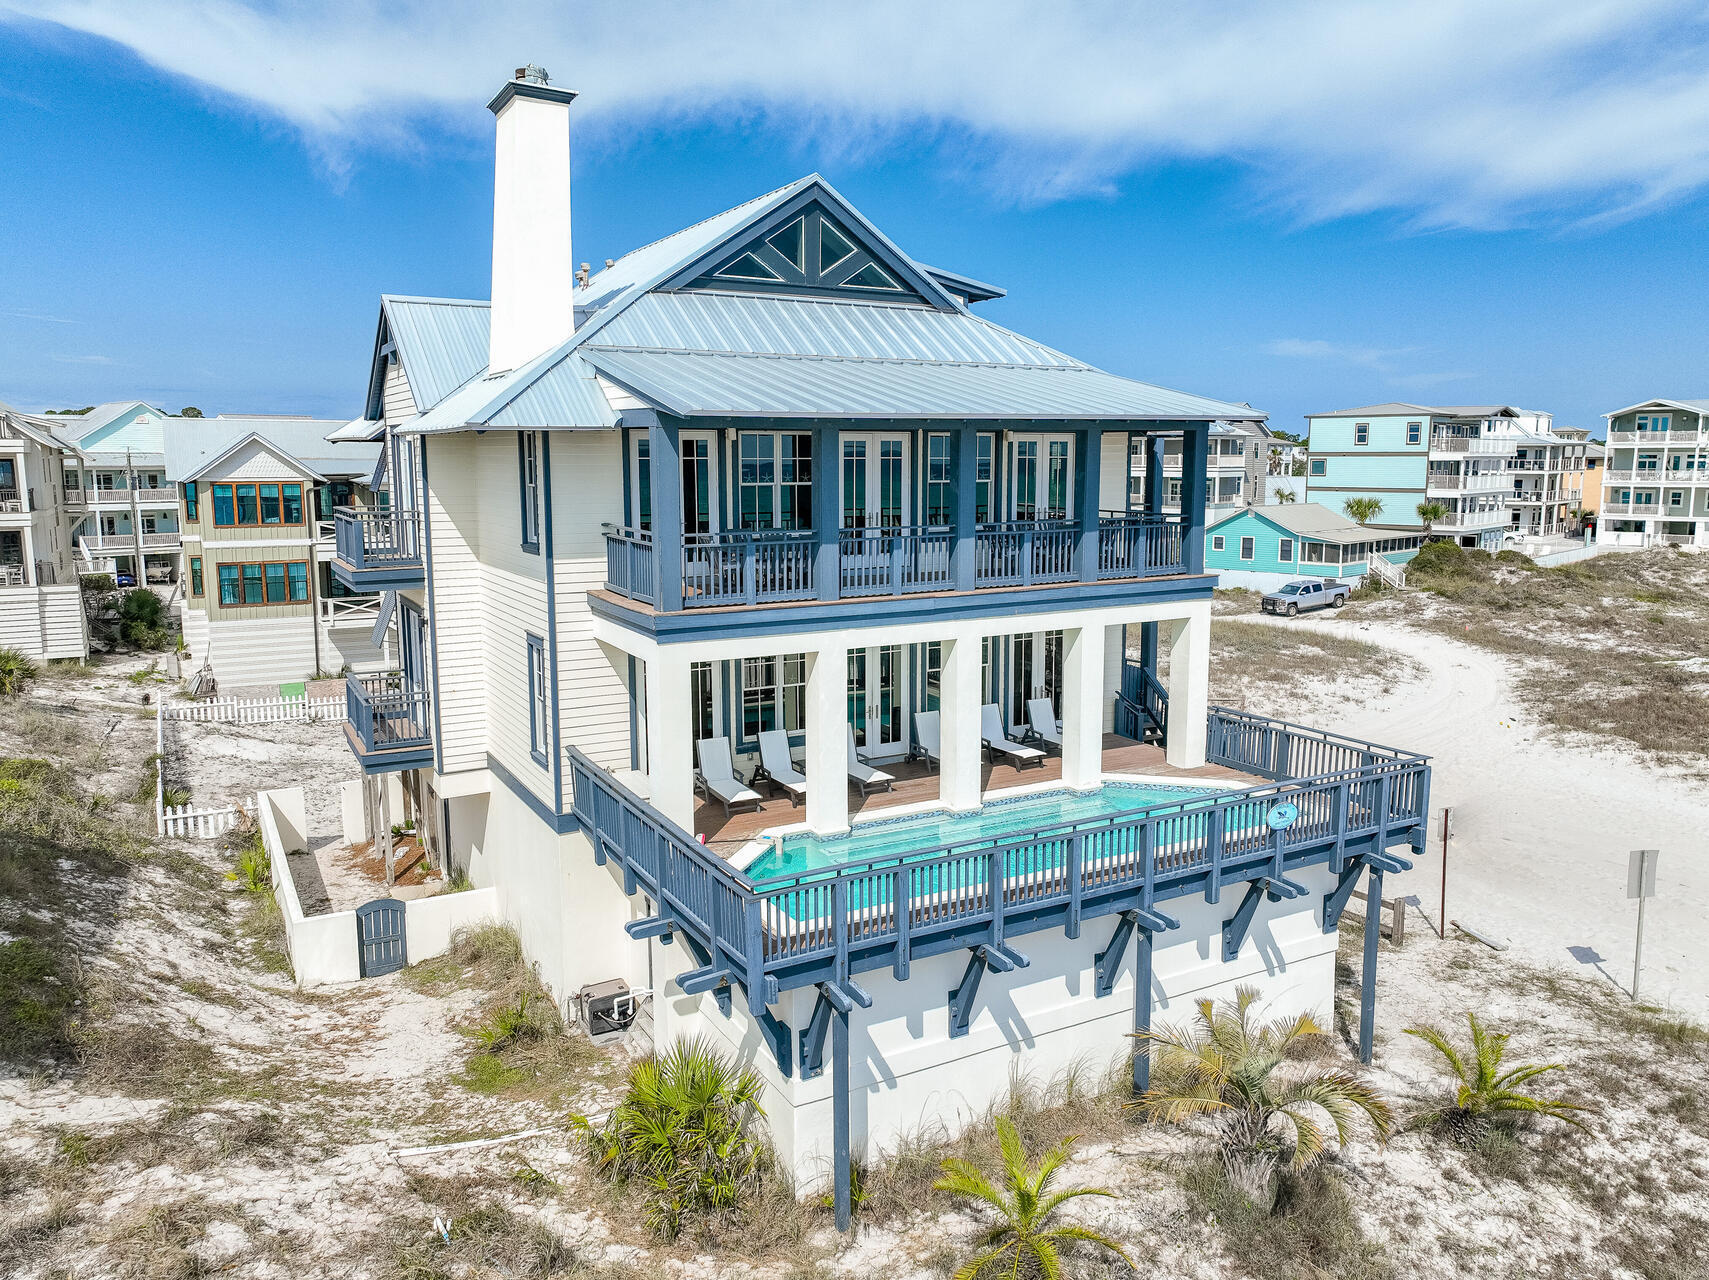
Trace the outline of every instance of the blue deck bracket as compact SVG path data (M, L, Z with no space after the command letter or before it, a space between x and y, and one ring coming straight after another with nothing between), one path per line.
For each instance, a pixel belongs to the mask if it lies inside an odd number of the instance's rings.
M661 939L661 945L670 945L676 927L675 923L667 917L654 916L628 922L623 926L626 933L634 940L645 940L656 937Z
M1280 875L1265 878L1262 882L1268 897L1273 901L1298 898L1304 896L1308 891L1304 885Z
M1365 861L1374 869L1382 872L1395 873L1411 869L1412 865L1411 861L1388 852L1380 850L1373 850L1365 856Z
M1355 859L1340 872L1336 887L1324 896L1323 911L1323 932L1327 934L1335 932L1338 928L1341 917L1364 868L1364 859Z
M1266 894L1269 880L1257 880L1249 883L1244 896L1232 917L1222 925L1223 946L1222 957L1225 963L1236 959L1240 949L1246 939L1260 902Z
M1015 966L1008 955L996 955L996 950L988 946L974 947L960 983L948 992L949 1032L951 1038L958 1038L967 1034L980 983L988 966L998 968L1000 972L1012 970Z
M728 967L720 965L709 965L685 972L677 977L677 984L684 994L692 995L703 994L723 986L727 987L734 976Z
M813 1079L823 1074L825 1042L829 1031L834 1006L827 996L825 987L821 984L809 1021L800 1038L799 1052L801 1067L801 1079L806 1080Z
M1130 910L1121 912L1107 948L1095 954L1095 969L1094 996L1099 998L1111 995L1119 967L1129 941L1138 922L1139 911Z
M1133 912L1137 925L1143 930L1151 933L1162 932L1179 928L1180 922L1167 914L1152 908L1135 908Z
M760 1015L758 1022L762 1035L773 1052L780 1075L787 1080L793 1073L794 1032L789 1024L776 1017L768 1008Z
M1000 972L1008 972L1017 968L1026 968L1030 966L1030 958L1010 945L988 943L984 947L990 966Z

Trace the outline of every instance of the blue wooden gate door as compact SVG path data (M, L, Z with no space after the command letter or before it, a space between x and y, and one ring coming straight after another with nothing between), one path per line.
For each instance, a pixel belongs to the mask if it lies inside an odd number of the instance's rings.
M358 933L360 977L379 976L402 969L407 963L404 902L396 899L383 898L371 901L357 908L355 913Z

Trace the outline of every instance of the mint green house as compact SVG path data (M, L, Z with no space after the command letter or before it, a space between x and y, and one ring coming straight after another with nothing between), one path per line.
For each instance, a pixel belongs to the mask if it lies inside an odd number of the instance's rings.
M1298 577L1316 577L1357 582L1373 571L1387 578L1395 575L1383 571L1413 558L1424 539L1424 532L1362 526L1316 503L1248 508L1211 525L1207 531L1206 567L1220 576L1221 584L1268 591ZM1384 563L1374 570L1373 559Z

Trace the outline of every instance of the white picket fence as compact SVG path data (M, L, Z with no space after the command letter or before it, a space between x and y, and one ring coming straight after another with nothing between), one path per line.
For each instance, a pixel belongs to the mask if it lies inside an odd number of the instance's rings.
M210 838L224 834L238 824L242 813L248 811L242 806L226 806L208 809L198 809L192 803L179 806L160 806L157 815L157 833L164 836Z
M164 723L169 714L173 719L183 718L172 713L185 708L168 709L163 701L157 704L156 745L156 824L158 836L210 838L223 834L238 824L241 814L249 811L246 806L234 805L200 808L192 804L169 806L164 804L165 741ZM321 699L322 702L336 702L338 699Z
M253 724L344 717L346 709L344 697L335 696L306 698L214 699L208 701L162 705L164 717L173 720L206 723L236 723Z

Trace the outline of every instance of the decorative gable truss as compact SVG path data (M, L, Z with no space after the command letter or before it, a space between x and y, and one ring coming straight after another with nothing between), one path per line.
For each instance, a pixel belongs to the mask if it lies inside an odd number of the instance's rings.
M692 289L729 289L928 302L907 278L912 273L890 253L872 247L817 201L768 222L760 234L712 259L710 267L681 286Z

